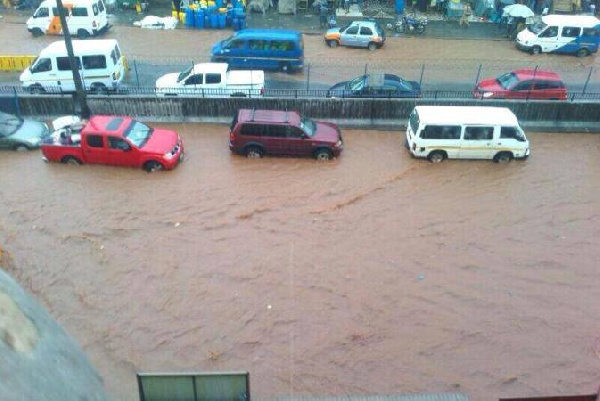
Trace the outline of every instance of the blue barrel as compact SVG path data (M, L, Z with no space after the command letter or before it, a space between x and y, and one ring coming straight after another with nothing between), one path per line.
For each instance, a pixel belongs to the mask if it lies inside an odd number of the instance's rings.
M195 24L196 28L201 29L203 29L205 26L205 17L204 10L202 9L197 9L196 12L196 22Z
M216 14L211 14L210 17L210 24L211 28L218 28L219 24L218 23L218 15Z
M405 4L404 0L395 0L395 13L399 15L403 14L404 12L404 8Z
M221 29L226 28L226 14L219 14L218 17L218 27Z
M233 10L233 15L236 17L240 17L245 16L245 11L241 3L238 3L236 7Z
M210 16L206 13L205 12L204 19L204 27L206 28L210 28Z
M187 8L185 10L185 25L188 26L192 27L195 25L195 21L194 10L195 9Z
M239 21L239 30L245 29L246 27L246 16L244 15L240 17L238 17Z
M238 31L240 29L239 26L239 19L237 17L233 17L232 22L232 28L234 31Z

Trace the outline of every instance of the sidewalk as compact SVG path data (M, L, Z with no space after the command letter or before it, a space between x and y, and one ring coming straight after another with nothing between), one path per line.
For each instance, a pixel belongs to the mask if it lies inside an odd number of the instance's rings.
M428 22L426 32L421 35L409 35L419 38L482 40L507 40L495 23L483 22L473 19L468 27L460 27L457 20L445 20L438 14L427 14ZM271 9L264 14L260 13L247 13L247 28L267 28L296 30L308 35L322 35L326 30L319 27L319 17L309 12L295 15L286 15L280 14ZM119 25L130 25L134 21L141 20L145 15L167 16L171 15L171 9L163 6L150 7L148 12L144 14L138 14L133 10L109 10L111 24ZM34 10L17 10L0 7L0 23L24 23ZM388 17L375 18L383 27L389 37L408 37L408 34L398 34L387 28L387 24L393 23L395 16L389 12ZM364 19L367 17L346 17L338 13L337 26L342 26L354 20ZM177 29L189 29L180 24Z

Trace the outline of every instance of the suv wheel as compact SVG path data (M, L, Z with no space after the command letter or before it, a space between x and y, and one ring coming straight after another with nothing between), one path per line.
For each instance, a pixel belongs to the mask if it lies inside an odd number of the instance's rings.
M332 153L329 149L323 148L319 148L321 149L317 149L314 153L314 157L316 160L323 161L329 160L333 157Z
M253 159L257 159L262 157L264 153L263 149L262 149L258 146L248 146L245 151L245 154L247 158Z

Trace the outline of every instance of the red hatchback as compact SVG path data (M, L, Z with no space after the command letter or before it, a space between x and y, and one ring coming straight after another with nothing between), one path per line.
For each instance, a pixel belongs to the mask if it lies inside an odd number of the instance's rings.
M343 148L343 142L340 130L335 124L315 121L302 116L296 111L262 110L250 109L240 109L234 118L231 126L229 147L232 152L245 155L249 158L259 158L266 154L298 156L311 156L319 160L327 160L339 156Z
M567 88L557 73L547 71L522 69L513 71L502 75L496 78L482 80L477 85L473 93L474 97L479 98L506 99L536 99L565 100L567 97Z

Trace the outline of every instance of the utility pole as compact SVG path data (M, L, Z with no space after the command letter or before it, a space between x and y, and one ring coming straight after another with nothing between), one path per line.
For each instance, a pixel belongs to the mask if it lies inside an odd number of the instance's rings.
M59 11L59 15L65 42L66 48L76 90L74 97L76 108L76 110L79 109L82 118L88 119L91 113L87 105L85 92L79 71L79 66L76 62L73 49L71 37L66 20L65 9L62 4L62 0L57 0L57 7Z

